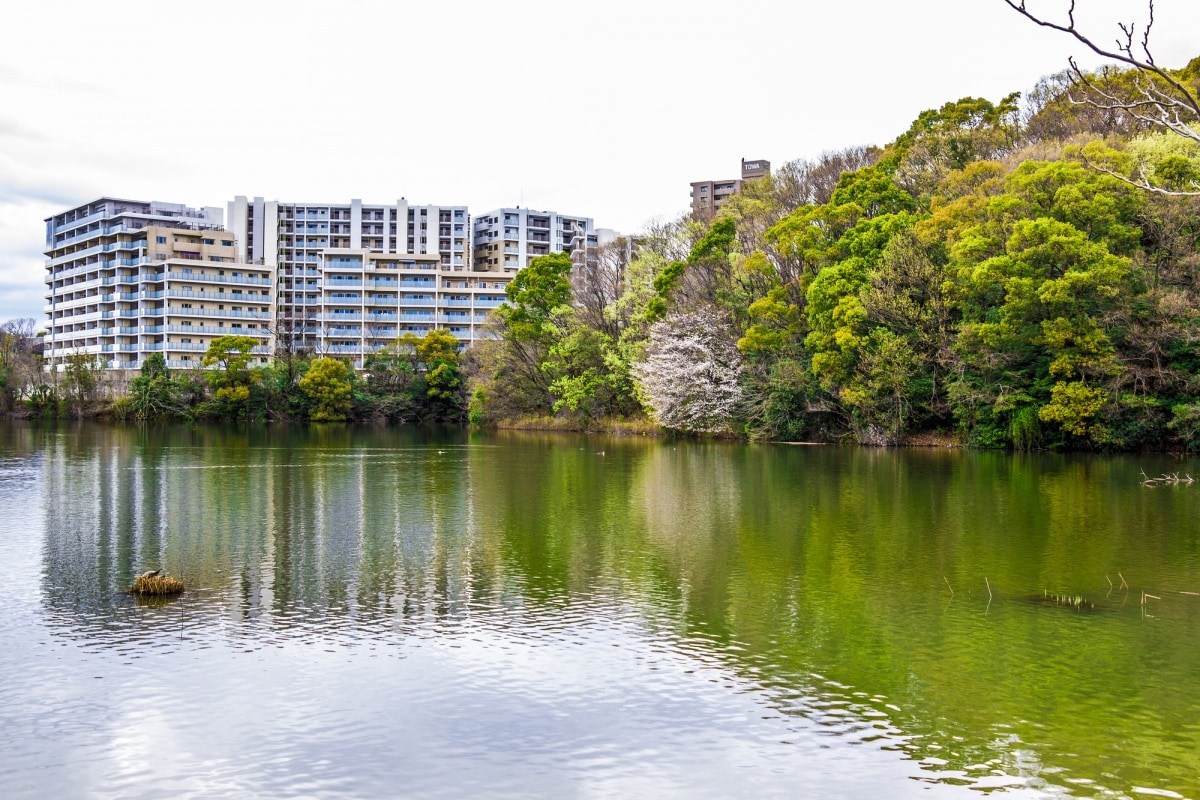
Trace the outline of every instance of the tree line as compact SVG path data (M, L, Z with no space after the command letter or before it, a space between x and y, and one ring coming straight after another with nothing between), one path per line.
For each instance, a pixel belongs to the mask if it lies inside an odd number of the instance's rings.
M748 182L711 219L682 218L651 224L638 235L583 252L538 257L515 276L494 319L493 336L464 352L446 331L406 336L368 358L360 374L336 359L285 349L269 367L251 367L249 337L221 337L213 342L199 370L168 370L159 355L149 358L126 392L102 407L121 418L361 420L420 421L591 429L630 419L687 434L892 445L932 434L982 448L1193 448L1200 440L1200 111L1188 118L1186 102L1167 107L1186 124L1183 133L1146 110L1153 97L1195 98L1200 89L1200 57L1178 71L1129 63L1088 74L1075 68L1044 78L1025 97L965 98L919 113L908 129L885 147L858 146L785 165L772 175ZM24 331L0 329L0 403L44 417L94 413L100 372L86 356L73 357L51 387L41 380Z
M214 338L196 369L169 369L161 352L145 357L137 375L115 391L105 391L106 372L91 355L69 355L61 372L52 375L41 370L41 360L28 345L33 336L6 337L5 328L0 329L0 409L42 419L100 417L134 421L179 420L310 421L314 422L383 421L398 423L463 423L466 411L465 378L458 340L446 331L434 330L420 337L410 333L368 357L361 373L342 360L301 352L279 353L271 365L254 366L252 352L258 341L248 336L222 336Z
M1113 67L1094 73L1071 71L1045 78L1026 97L966 98L920 113L906 132L883 148L858 147L787 165L769 177L749 182L708 221L680 218L576 259L559 254L536 260L516 277L498 314L498 336L474 356L472 419L501 423L544 416L586 427L604 418L646 414L666 429L780 440L843 440L887 446L933 431L979 447L1107 449L1193 447L1200 432L1200 141L1161 125L1136 102L1160 81L1195 94L1200 86L1200 58L1181 70L1156 73ZM1103 92L1104 102L1081 102L1080 89Z

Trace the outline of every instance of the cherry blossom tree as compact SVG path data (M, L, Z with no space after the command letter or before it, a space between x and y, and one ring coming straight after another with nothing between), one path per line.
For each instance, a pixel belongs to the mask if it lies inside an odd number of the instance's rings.
M685 431L718 433L730 431L745 397L740 380L743 368L742 357L729 330L729 321L722 312L711 306L702 306L692 311L672 314L652 326L644 360L636 364L633 371L647 405L658 422L666 428Z

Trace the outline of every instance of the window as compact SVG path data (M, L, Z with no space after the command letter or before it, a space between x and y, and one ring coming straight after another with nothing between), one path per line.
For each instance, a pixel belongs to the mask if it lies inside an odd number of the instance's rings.
M156 236L156 243L159 244L165 244L166 242L166 237L164 236Z
M208 245L214 245L216 240L208 238L204 238L206 239L203 239L203 244Z

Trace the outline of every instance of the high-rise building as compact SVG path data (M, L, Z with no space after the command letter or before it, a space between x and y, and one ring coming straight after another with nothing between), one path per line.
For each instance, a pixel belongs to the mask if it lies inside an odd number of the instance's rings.
M599 242L593 219L525 209L500 209L482 217L473 227L466 206L409 205L405 199L389 205L278 202L237 196L228 206L229 230L220 209L104 198L48 218L46 242L49 328L45 341L47 362L61 369L71 355L85 353L107 368L137 369L149 354L162 351L170 367L198 366L214 337L233 334L253 336L261 343L252 351L260 364L269 360L277 346L346 358L360 368L368 356L409 332L419 336L433 329L446 329L465 345L487 336L488 314L505 300L504 288L531 257L559 252L585 254Z
M170 367L198 366L213 337L240 334L254 337L261 342L252 352L264 364L272 351L272 322L274 318L274 283L270 269L239 260L233 235L224 230L220 208L192 209L180 204L126 200L104 197L46 219L46 312L49 318L44 356L51 369L62 369L69 356L82 355L110 369L136 369L151 353L162 353Z
M741 161L741 179L693 182L691 186L692 216L698 219L710 219L729 198L740 191L745 181L763 177L770 175L770 162L763 159L748 160L744 158Z
M591 218L567 215L551 211L538 211L519 207L498 209L477 216L474 221L472 236L473 249L472 256L474 268L479 272L499 272L512 274L528 265L530 258L561 252L571 253L580 248L597 246L595 225Z
M375 252L417 255L432 254L439 256L441 265L451 271L469 269L469 215L466 206L410 205L403 197L394 204L372 205L356 199L345 203L293 203L238 196L229 204L230 229L237 239L240 253L247 261L275 264L285 270L293 265L316 262L318 251L328 248L368 249Z
M440 286L442 274L470 274L469 217L466 206L411 205L403 198L391 205L367 204L355 199L345 203L305 203L274 201L238 196L229 205L230 225L244 259L276 268L279 328L286 331L290 346L320 351L334 341L348 354L350 336L335 335L349 331L351 306L364 304L333 301L362 301L383 295L365 291L378 288L379 278L362 274L374 263L389 264L391 269L420 269L422 279L429 278L433 287ZM355 352L361 355L383 346L368 332L384 332L397 321L381 313L356 328L360 335ZM357 265L359 286L351 290L352 277L337 270L352 262ZM428 327L444 327L430 295ZM461 336L468 342L483 330L470 325ZM389 294L394 318L402 295ZM422 332L425 326L395 329Z
M488 314L505 300L505 288L513 276L500 273L483 273L446 269L438 255L385 253L359 249L327 249L320 252L313 277L305 276L305 291L316 299L306 299L303 317L295 318L295 333L304 345L320 353L349 359L360 368L367 357L407 334L421 336L433 329L447 330L464 344L487 337Z

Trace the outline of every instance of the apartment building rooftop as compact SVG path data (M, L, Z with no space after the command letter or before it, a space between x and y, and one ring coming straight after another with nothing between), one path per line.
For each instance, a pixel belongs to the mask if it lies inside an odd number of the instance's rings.
M691 183L690 193L693 217L699 219L710 219L729 198L740 191L745 181L756 179L770 175L770 162L764 159L749 160L741 158L741 177L737 179L699 181Z

